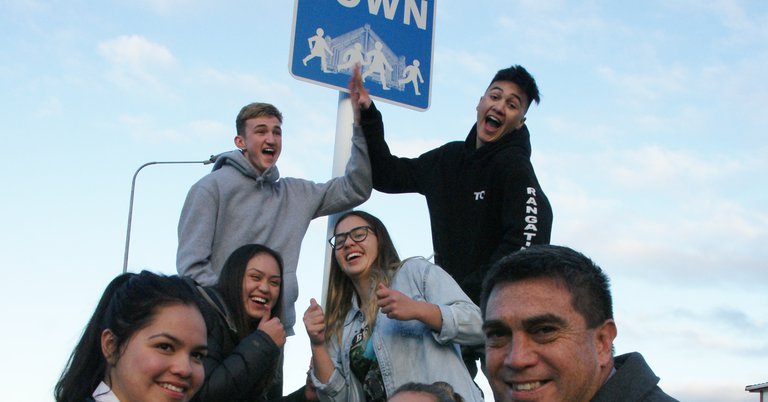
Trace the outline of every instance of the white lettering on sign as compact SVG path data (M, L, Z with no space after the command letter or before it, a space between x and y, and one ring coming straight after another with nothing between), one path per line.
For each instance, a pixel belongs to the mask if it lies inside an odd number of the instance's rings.
M426 20L428 13L428 0L420 0L420 6L416 4L418 0L404 0L403 7L403 22L406 26L411 24L412 17L419 29L426 30ZM384 17L390 20L394 20L399 0L367 0L369 13L373 15L378 15L380 9L383 3L384 13ZM340 5L349 8L353 8L359 5L360 0L337 0Z

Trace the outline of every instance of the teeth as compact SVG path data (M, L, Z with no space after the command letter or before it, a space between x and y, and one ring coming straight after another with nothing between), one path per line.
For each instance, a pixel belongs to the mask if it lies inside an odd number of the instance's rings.
M184 392L184 388L175 386L167 383L162 383L161 386L172 391L177 392Z
M265 298L257 297L252 297L251 300L258 303L265 304L267 303L267 300Z
M350 253L350 254L346 256L346 260L348 261L355 257L359 257L363 254L356 252L352 253Z
M263 152L266 153L270 154L274 153L274 149L272 148L266 148L268 149L264 149Z
M528 391L533 390L540 387L542 385L540 381L535 381L537 382L519 383L514 383L513 385L513 389L517 391Z

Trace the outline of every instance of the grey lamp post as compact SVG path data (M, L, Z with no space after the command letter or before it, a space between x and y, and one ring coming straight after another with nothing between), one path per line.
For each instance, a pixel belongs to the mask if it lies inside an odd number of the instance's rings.
M216 155L211 155L209 159L200 161L161 161L149 162L142 165L135 171L132 180L129 205L127 229L125 243L123 273L127 272L127 268L129 251L132 219L132 214L134 199L136 180L138 174L143 168L151 165L168 164L200 164L207 165L215 162L217 157Z

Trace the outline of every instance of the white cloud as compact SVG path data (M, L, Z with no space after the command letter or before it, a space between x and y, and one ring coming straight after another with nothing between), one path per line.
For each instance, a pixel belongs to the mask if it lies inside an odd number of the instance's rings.
M739 2L728 0L718 0L710 2L704 2L703 6L710 8L713 15L721 19L721 23L726 27L731 30L731 34L728 38L727 45L742 44L747 43L764 44L768 39L768 16L759 13L749 14Z
M49 96L40 106L36 111L35 116L39 118L45 118L58 115L61 113L62 107L61 102L59 98L54 96Z
M599 11L584 3L574 4L558 1L543 2L529 1L523 1L520 8L516 8L513 12L503 13L498 16L496 23L500 32L505 32L511 37L518 38L517 46L532 54L551 60L562 61L589 58L597 47L593 46L584 47L584 43L591 43L602 40L607 37L615 37L626 34L626 28L620 25L606 21Z
M648 147L639 149L598 151L591 153L537 153L537 171L547 173L539 176L555 211L553 242L597 252L612 265L651 280L659 275L679 283L715 281L748 283L753 276L765 277L764 261L768 261L768 252L763 245L768 239L768 216L757 194L739 188L750 189L768 167L759 150L752 154L744 154L738 159L722 155L709 156L690 152L674 151L660 147ZM567 174L550 176L550 172L567 172Z
M635 190L642 189L656 189L661 191L665 189L687 187L681 191L690 191L690 187L697 184L705 184L719 181L724 177L732 175L736 172L743 169L742 163L737 159L725 156L720 157L715 160L703 158L690 152L672 150L657 146L649 146L638 149L615 153L609 156L612 167L609 167L608 176L619 186L625 186Z
M463 76L470 76L478 75L482 77L490 77L495 72L486 61L492 56L484 52L473 52L463 49L457 49L445 46L435 49L435 64L440 65L447 65L454 68L450 74L456 74L460 72Z
M177 127L161 127L152 115L146 114L136 114L134 115L122 115L118 117L118 122L125 126L130 134L139 141L155 144L164 143L191 143L199 141L216 140L227 137L227 134L233 135L234 129L227 125L221 122L208 120L197 120L189 122Z
M171 66L175 63L175 58L167 48L138 35L124 35L111 40L105 41L99 44L99 50L106 59L115 65L122 66L135 70L144 70L150 68L157 67L161 68Z
M302 97L297 95L292 86L293 82L288 83L286 79L276 79L273 77L268 77L258 74L222 71L211 67L208 67L196 72L196 83L212 86L218 89L225 88L236 90L239 92L249 94L250 97L271 103L277 106L281 109L285 109L281 105L294 102L298 99L307 100Z
M172 53L164 46L153 42L146 38L139 35L124 35L113 39L101 42L98 46L99 53L110 64L109 77L119 85L125 88L141 91L145 90L154 91L164 91L166 87L162 82L160 75L170 71L176 64L176 60Z
M235 129L229 125L223 124L222 122L209 120L197 120L189 123L187 133L191 135L193 138L207 138L216 139L228 136L226 135L234 136Z
M36 12L45 11L48 9L48 5L44 2L39 0L8 0L4 2L12 8L14 8L25 11L31 11Z
M631 99L638 98L638 102L656 101L664 99L671 93L679 93L688 88L689 74L684 67L671 65L673 66L658 66L649 71L645 69L640 73L620 73L611 67L603 66L597 68L597 72L605 81L614 85L618 93L622 94L625 99Z

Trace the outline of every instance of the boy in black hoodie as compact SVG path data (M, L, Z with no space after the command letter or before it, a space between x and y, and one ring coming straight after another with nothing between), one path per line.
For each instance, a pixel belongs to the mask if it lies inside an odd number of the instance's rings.
M382 118L363 86L358 71L350 83L350 93L353 103L360 111L361 123L368 145L374 189L387 193L419 193L425 195L430 216L435 262L452 275L471 299L478 304L482 280L491 264L511 252L537 244L549 244L553 216L551 206L538 181L530 160L531 148L525 115L532 102L540 103L539 92L534 78L521 66L515 65L498 71L476 106L477 119L464 141L454 141L429 151L416 158L402 158L392 155L385 140ZM477 372L475 360L485 361L481 344L476 348L463 347L465 361L474 378Z

